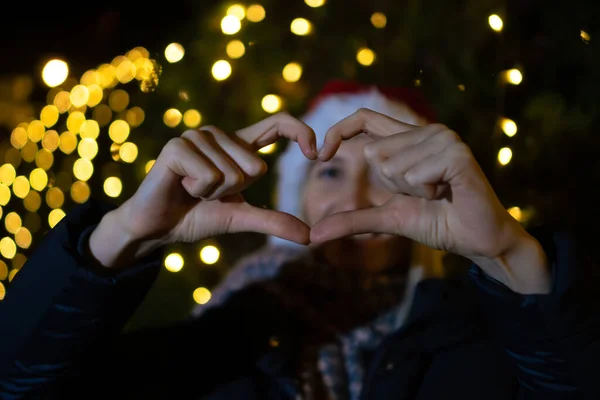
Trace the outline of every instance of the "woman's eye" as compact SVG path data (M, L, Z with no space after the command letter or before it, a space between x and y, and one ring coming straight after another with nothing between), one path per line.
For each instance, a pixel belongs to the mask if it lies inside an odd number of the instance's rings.
M320 178L330 179L334 179L339 177L341 176L341 172L339 168L333 167L327 167L329 168L324 168L319 171L318 172L317 176Z

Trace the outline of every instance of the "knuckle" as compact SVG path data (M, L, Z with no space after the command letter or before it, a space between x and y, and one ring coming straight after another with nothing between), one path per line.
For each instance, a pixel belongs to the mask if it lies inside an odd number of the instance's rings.
M392 178L395 174L395 168L389 163L384 163L380 166L380 170L383 176L387 178Z
M434 124L430 124L429 127L437 131L444 131L449 129L445 124L441 123L432 123Z
M373 110L370 109L365 107L362 107L358 109L355 114L358 116L362 118L368 118L373 115Z
M176 154L187 147L186 143L185 142L182 138L178 137L174 137L169 140L164 147L164 151L168 153L174 153Z
M375 160L379 158L379 150L375 143L376 142L371 142L367 144L366 144L363 149L363 153L364 157L368 160Z
M463 142L459 142L454 144L451 148L451 153L452 159L456 162L468 162L473 159L471 151L469 146Z
M207 168L204 172L202 176L203 181L203 185L206 189L206 187L211 187L220 182L222 178L221 174L216 170L212 168Z
M262 176L263 175L267 172L268 168L267 164L263 159L256 157L249 166L247 172L249 176L254 177Z
M244 183L245 179L244 175L239 170L235 169L231 169L231 170L226 172L225 175L224 181L224 185L230 188L232 187L236 187L241 185Z

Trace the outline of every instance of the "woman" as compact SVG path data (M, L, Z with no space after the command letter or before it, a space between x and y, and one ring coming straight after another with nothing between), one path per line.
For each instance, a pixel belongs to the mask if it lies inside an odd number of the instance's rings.
M353 84L351 90L336 83L326 89L302 122L282 113L228 135L213 126L187 132L167 144L135 195L118 208L93 201L71 212L46 238L15 279L8 297L0 304L1 338L0 385L4 398L129 397L316 399L440 399L595 398L599 393L592 374L594 358L599 355L597 302L590 301L593 288L574 258L565 235L533 235L525 231L503 208L465 144L444 125L428 123L431 119L409 92L389 92ZM270 245L238 266L216 291L210 303L179 325L119 336L119 332L151 286L161 265L161 249L166 243L195 241L243 230L271 235ZM267 171L256 151L283 136L294 141L280 162L279 211L247 205L239 193ZM423 279L441 273L439 254L429 248L452 252L473 261L469 278ZM341 107L335 113L327 104Z

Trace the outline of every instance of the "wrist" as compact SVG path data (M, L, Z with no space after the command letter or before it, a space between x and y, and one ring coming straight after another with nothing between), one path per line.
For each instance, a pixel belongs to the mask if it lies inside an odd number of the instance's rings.
M524 231L518 234L513 245L498 255L492 258L481 258L472 260L489 275L495 279L501 282L513 291L522 294L545 294L550 292L551 288L551 276L546 255L542 246L535 238Z
M125 224L127 219L123 218L124 208L120 207L105 214L105 215L89 237L89 242L88 247L90 255L101 265L105 267L118 269L130 266L159 247L164 244L158 240L146 240L137 237L129 230Z

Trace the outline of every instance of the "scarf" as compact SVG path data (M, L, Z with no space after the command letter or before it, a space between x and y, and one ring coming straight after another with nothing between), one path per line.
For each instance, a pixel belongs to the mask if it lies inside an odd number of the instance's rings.
M369 354L375 350L386 337L401 326L407 314L412 297L412 290L421 276L418 268L411 268L408 275L405 270L375 274L359 271L350 271L318 263L305 252L288 248L269 247L246 258L234 268L213 292L211 299L207 304L198 306L191 312L194 317L200 317L205 310L221 305L234 293L251 284L265 281L286 307L301 313L318 331L314 333L317 340L303 350L303 360L300 373L301 387L297 389L296 397L306 400L358 400L362 389Z

